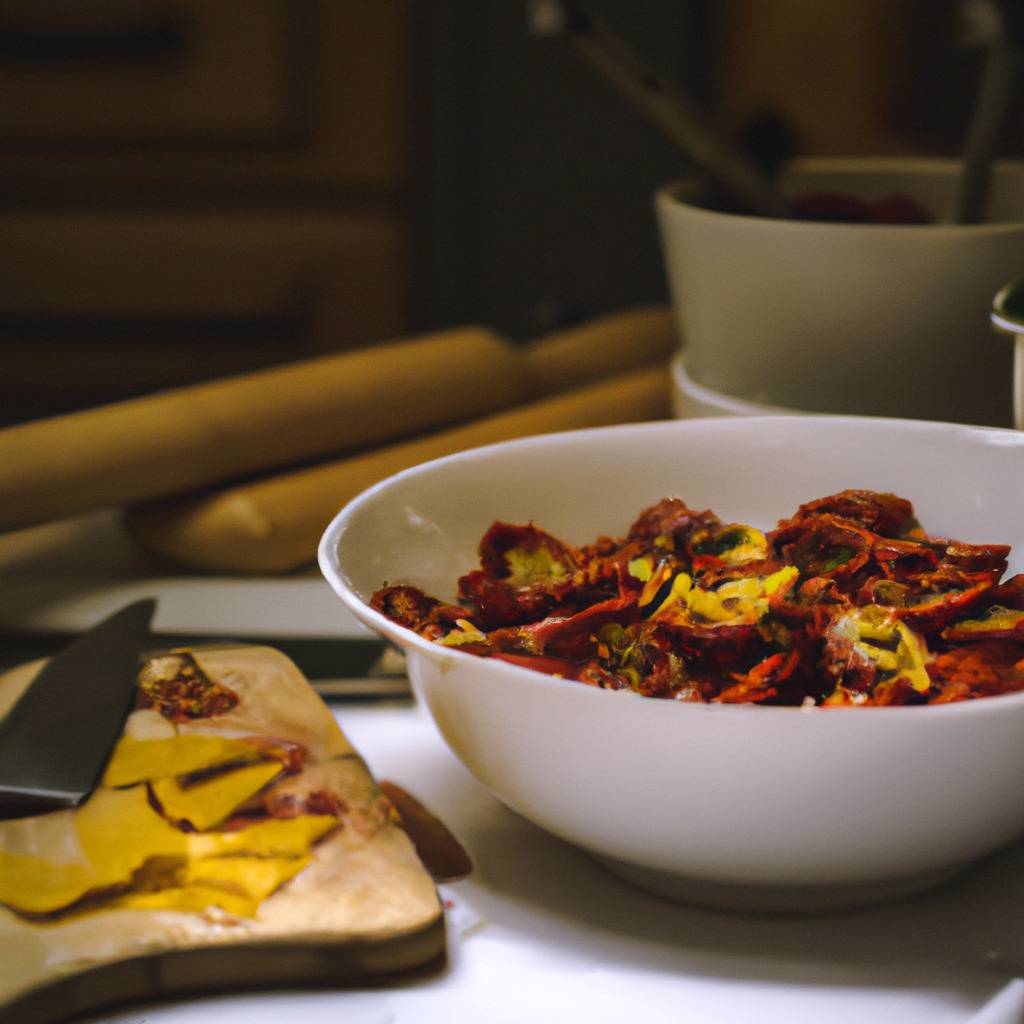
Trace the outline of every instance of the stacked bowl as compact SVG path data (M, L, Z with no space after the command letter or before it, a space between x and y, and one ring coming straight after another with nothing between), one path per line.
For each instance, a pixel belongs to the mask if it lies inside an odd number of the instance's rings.
M1024 163L1003 162L994 169L985 222L956 225L945 220L954 204L961 166L957 161L933 159L819 159L794 161L781 176L780 187L788 197L852 197L890 212L894 205L914 204L928 213L927 223L870 222L848 223L761 217L722 212L705 203L700 187L691 181L665 187L655 197L670 290L684 348L673 369L678 416L743 414L773 410L876 415L1002 426L1010 425L1011 347L991 332L988 315L995 293L1024 270Z

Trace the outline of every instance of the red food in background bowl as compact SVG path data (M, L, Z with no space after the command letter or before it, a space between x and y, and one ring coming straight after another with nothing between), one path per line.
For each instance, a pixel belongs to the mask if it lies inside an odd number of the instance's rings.
M799 193L792 198L791 202L796 218L803 220L836 223L853 223L903 225L931 223L933 218L924 205L906 194L892 193L875 200L867 200L850 193L826 191L809 191Z

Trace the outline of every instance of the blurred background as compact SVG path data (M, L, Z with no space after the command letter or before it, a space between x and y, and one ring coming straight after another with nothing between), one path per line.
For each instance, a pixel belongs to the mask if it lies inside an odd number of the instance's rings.
M629 305L668 301L651 201L655 188L689 171L679 153L560 40L531 36L525 3L444 0L0 0L0 423L18 422L172 386L462 323L486 323L518 341ZM983 60L985 0L649 0L588 0L585 8L634 45L660 73L684 86L731 136L766 149L804 154L958 154ZM1004 155L1019 155L1024 119L1016 109L1009 120Z

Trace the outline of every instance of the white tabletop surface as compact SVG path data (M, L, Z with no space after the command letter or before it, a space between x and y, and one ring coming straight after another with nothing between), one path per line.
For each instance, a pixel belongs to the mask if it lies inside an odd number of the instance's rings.
M130 602L147 596L159 599L153 627L159 633L223 637L370 638L374 635L354 618L336 597L314 564L304 571L278 576L238 576L189 573L162 563L136 549L123 530L119 514L111 509L5 534L0 539L0 631L16 633L80 632Z
M339 721L377 776L400 783L444 819L465 845L476 863L473 876L442 889L449 902L450 965L437 977L382 989L251 994L142 1006L88 1018L91 1024L267 1024L298 1018L304 1024L430 1024L434 1022L648 1022L849 1024L1018 1024L1024 1020L1024 950L1024 843L990 859L939 890L878 909L816 917L770 918L698 910L659 901L615 878L590 856L543 832L504 807L461 767L426 716L413 702L335 705ZM253 635L351 636L356 626L314 571L282 579L204 578L164 573L133 551L111 514L100 514L6 536L0 547L0 629L76 630L155 586L161 602L157 628Z
M934 892L877 909L812 917L763 917L697 910L660 901L619 881L586 854L541 831L501 805L459 765L426 716L413 702L337 705L336 716L377 776L400 783L444 819L474 857L475 874L441 889L449 899L450 965L439 976L384 989L269 993L207 998L133 1008L89 1018L90 1024L266 1024L295 1019L307 1024L361 1024L453 1022L637 1022L895 1024L1008 1024L1023 1020L1024 984L1013 977L1024 968L1024 845L1005 852Z

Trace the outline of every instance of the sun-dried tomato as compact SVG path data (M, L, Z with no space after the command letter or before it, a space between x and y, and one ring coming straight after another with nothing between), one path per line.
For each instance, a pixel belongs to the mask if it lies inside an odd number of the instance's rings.
M482 571L490 578L508 580L513 586L528 587L539 585L551 586L569 581L576 567L576 556L570 547L532 524L518 526L496 521L482 538L478 549Z
M757 703L772 699L778 694L778 686L792 675L800 659L799 653L795 651L773 653L745 672L730 673L733 683L722 690L713 700L719 703Z
M190 653L183 652L149 660L140 677L137 704L141 708L155 707L163 717L176 722L212 717L227 713L239 703L239 695L229 687L208 677Z
M1010 546L993 544L977 545L954 541L946 542L945 549L941 556L941 565L965 572L973 573L985 571L996 575L995 583L1006 569Z
M583 547L571 547L534 525L494 524L479 544L481 567L457 580L459 605L445 605L411 587L385 587L374 596L374 606L432 641L601 688L628 689L644 696L698 702L847 706L941 703L1024 689L1024 575L1000 582L1010 550L1006 545L969 543L926 535L909 501L893 494L850 489L804 504L765 535L749 525L724 522L709 510L695 511L679 498L667 498L642 511L622 538L604 536Z
M942 703L962 699L971 699L1016 691L1024 688L1024 663L1020 644L1004 640L989 640L953 648L938 655L927 668L938 693L933 702Z
M322 789L302 793L270 791L261 801L261 805L269 817L280 819L289 819L307 814L320 815L332 815L341 819L348 810L348 804L343 798L328 790Z
M458 579L458 598L473 609L480 624L486 630L527 623L548 615L560 600L560 595L542 587L516 587L505 580L493 578L481 570L476 570Z
M857 596L859 604L876 604L891 608L895 616L926 636L937 633L954 620L970 613L985 602L991 589L991 580L987 573L968 574L947 570L910 577L902 581L875 578L862 587Z
M406 585L382 587L371 596L371 607L403 627L415 630L426 617L430 610L439 603L435 598L430 597L418 588Z
M857 578L857 573L867 565L874 544L875 536L853 522L831 514L821 515L792 521L769 534L768 539L772 549L785 564L797 566L805 580L814 577L833 578L848 586Z
M938 568L939 560L934 550L918 542L898 539L882 538L872 546L871 555L886 576L892 579L904 579L910 576L933 571Z
M803 504L798 509L792 520L800 521L824 515L836 516L881 536L895 538L906 536L918 526L911 502L893 494L854 489L850 489Z
M627 541L642 541L681 554L685 551L687 542L692 532L702 526L713 526L719 523L718 517L708 510L698 511L689 508L680 498L667 498L643 511L630 527L627 536Z

